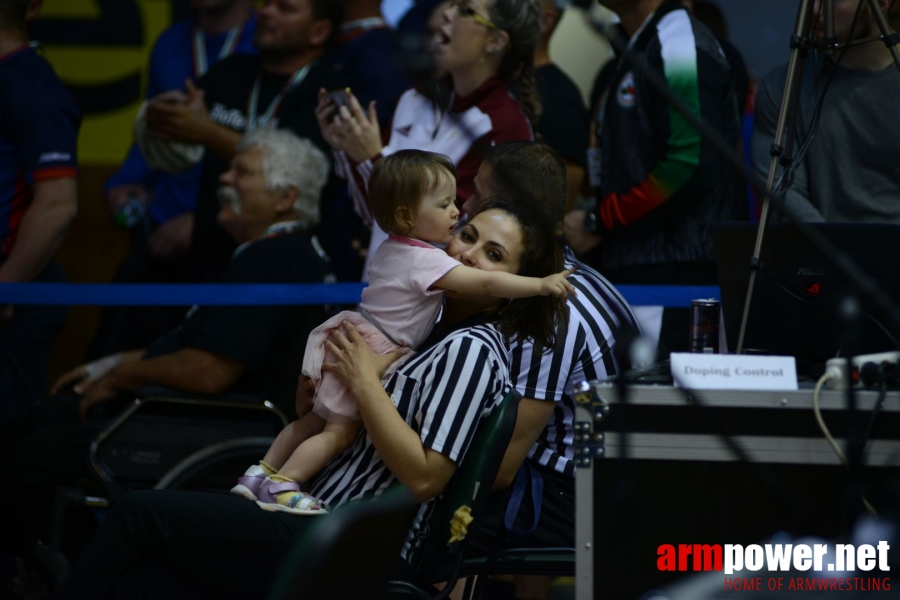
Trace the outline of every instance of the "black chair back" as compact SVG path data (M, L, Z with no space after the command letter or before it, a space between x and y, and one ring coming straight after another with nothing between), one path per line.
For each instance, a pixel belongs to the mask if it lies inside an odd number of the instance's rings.
M422 552L424 560L413 577L419 583L428 584L444 581L450 582L436 598L442 598L447 596L458 578L467 545L467 537L481 524L493 485L514 431L521 396L512 389L486 421L479 426L468 452L447 486L435 509L429 524L431 533ZM466 513L472 519L467 528L466 537L458 538L459 513Z
M398 486L388 490L377 500L350 503L318 519L296 543L283 562L268 596L269 600L284 600L298 598L321 600L374 600L384 597L384 588L389 576L394 574L399 565L401 547L406 537L415 514L416 507L411 493L404 487Z

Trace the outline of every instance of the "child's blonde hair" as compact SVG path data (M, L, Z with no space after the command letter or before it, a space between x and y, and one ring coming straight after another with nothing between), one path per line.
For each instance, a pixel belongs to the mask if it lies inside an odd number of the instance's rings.
M413 227L422 198L444 184L455 183L456 169L452 162L444 155L420 150L401 150L384 158L375 165L368 182L369 197L373 215L378 224L385 232L400 235L407 235Z

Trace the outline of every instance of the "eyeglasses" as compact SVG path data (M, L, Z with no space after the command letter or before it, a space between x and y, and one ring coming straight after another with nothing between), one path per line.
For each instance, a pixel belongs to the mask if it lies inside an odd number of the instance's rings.
M486 18L477 13L474 7L466 0L452 0L449 6L455 9L459 15L472 18L477 23L491 29L499 29L496 25Z

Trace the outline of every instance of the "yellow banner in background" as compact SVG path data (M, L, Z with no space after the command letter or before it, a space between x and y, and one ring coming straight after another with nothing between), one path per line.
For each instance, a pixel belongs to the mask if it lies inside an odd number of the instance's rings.
M80 164L117 165L123 160L133 140L132 128L137 109L145 95L148 64L152 47L159 34L171 24L174 0L46 0L41 17L32 24L31 33L33 39L40 41L46 58L73 93L82 109L84 117L78 146Z

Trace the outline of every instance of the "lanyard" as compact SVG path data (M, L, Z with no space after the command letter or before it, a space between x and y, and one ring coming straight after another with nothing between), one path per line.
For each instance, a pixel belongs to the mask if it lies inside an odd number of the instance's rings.
M452 108L455 97L455 91L452 91L450 97L449 102L446 109L438 105L435 106L436 116L435 118L436 124L431 137L432 141L436 139L445 118Z
M270 226L263 235L256 239L241 244L233 253L233 258L237 257L248 247L259 241L273 238L297 232L303 232L308 231L309 226L306 222L295 220L290 221L285 221L276 223Z
M315 62L315 60L293 73L277 96L273 100L266 111L260 119L264 128L270 129L274 127L274 118L277 114L281 103L286 94L294 87L300 84L305 78ZM258 123L257 119L259 95L261 86L262 72L257 73L254 85L248 102L247 117L247 124L246 129L248 132L256 128Z
M195 79L198 79L206 73L209 67L208 60L208 55L205 36L199 27L193 26L192 56L193 70ZM219 61L231 55L234 51L240 39L244 24L242 24L229 30L223 45L218 56Z
M372 29L388 27L384 19L380 17L370 17L349 22L344 24L339 27L338 32L340 34L345 34L351 32L364 32Z

